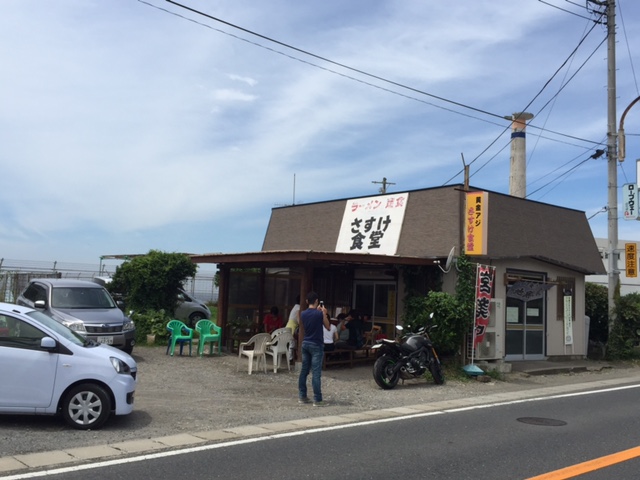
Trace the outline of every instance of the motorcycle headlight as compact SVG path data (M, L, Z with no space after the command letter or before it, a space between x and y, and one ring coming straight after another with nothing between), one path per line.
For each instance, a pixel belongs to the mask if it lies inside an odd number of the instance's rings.
M125 362L115 357L110 357L110 362L111 360L112 365L118 374L130 374L131 370L128 364Z

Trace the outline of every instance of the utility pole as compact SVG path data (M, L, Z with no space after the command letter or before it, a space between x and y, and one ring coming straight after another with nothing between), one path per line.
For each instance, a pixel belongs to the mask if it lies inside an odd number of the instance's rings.
M608 41L607 45L608 75L607 85L608 93L608 124L607 128L608 162L608 255L608 287L609 333L611 333L615 319L613 312L615 304L615 294L619 281L619 275L616 249L618 245L617 168L617 137L616 90L615 19L615 0L607 0L607 27Z
M392 182L388 182L386 177L383 177L383 178L382 182L377 181L373 181L370 183L377 184L382 184L382 187L380 187L379 192L383 194L385 194L387 189L387 186L390 185L394 185L396 184Z

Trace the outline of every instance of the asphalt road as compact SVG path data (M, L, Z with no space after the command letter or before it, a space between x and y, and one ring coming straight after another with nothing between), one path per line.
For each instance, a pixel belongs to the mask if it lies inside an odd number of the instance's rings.
M173 451L137 461L97 467L101 478L108 480L126 478L173 478L186 475L191 479L271 477L276 478L343 479L393 478L474 479L501 480L526 479L640 446L640 419L636 413L640 392L640 381L632 386L603 389L596 393L582 392L516 402L506 401L489 406L460 408L302 431L218 444L193 450ZM589 467L581 479L636 479L640 462L635 458L595 470ZM51 478L86 479L92 472L83 471L66 471L59 475L49 472Z
M66 426L60 418L52 417L0 416L0 459L18 455L95 446L115 445L120 443L175 435L313 418L331 415L351 415L391 408L459 399L475 399L490 395L526 391L533 392L541 388L612 379L635 381L640 377L640 368L632 365L571 375L529 376L516 373L507 376L505 381L478 382L461 378L449 378L444 386L437 386L423 379L407 382L389 391L380 390L372 379L371 365L361 365L353 369L335 368L323 372L323 394L329 406L325 408L308 408L297 404L297 373L283 368L278 373L259 371L247 376L246 362L238 364L237 357L229 355L199 358L195 356L167 356L163 347L140 347L133 352L138 363L139 377L134 412L129 416L112 418L103 429L96 431L75 431Z

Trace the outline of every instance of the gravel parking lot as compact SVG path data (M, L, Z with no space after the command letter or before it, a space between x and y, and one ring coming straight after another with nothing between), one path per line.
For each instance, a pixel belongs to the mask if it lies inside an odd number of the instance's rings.
M248 375L246 358L236 373L237 356L227 355L200 358L196 356L166 356L164 347L142 347L134 349L134 357L138 363L139 378L134 413L124 417L112 417L102 430L78 431L68 428L59 417L0 416L0 457L12 455L86 446L103 445L129 440L152 438L175 434L290 420L326 415L357 412L527 389L570 383L581 383L597 379L639 376L640 368L628 365L599 371L568 375L530 376L516 373L508 374L504 381L479 382L465 379L448 379L446 385L438 386L423 379L400 384L394 390L384 391L376 386L371 374L372 364L365 364L352 368L336 368L323 371L323 394L329 405L323 409L297 403L297 373L284 368L275 373L270 369Z

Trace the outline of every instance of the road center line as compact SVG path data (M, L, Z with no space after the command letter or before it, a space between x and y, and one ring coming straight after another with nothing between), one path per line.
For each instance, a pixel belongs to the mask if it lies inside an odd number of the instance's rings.
M640 456L640 446L612 454L567 467L527 479L528 480L563 480L568 479L603 468L635 458Z

